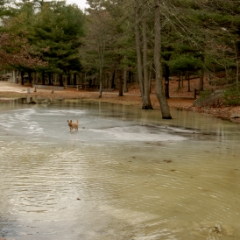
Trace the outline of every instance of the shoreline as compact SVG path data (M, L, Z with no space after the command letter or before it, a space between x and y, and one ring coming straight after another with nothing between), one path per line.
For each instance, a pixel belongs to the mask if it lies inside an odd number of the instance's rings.
M62 90L55 90L52 94L52 90L38 89L35 93L32 87L24 86L17 84L6 82L0 81L0 98L18 98L37 97L55 99L80 99L92 101L105 102L119 104L130 105L137 106L141 108L142 102L140 95L137 91L133 92L124 93L124 96L119 97L116 91L102 93L102 98L99 98L99 93L90 91L83 90L77 91L78 90L73 88L69 88ZM168 100L169 107L175 108L179 110L191 111L196 112L203 114L208 114L217 118L230 121L234 123L240 123L240 106L222 106L213 108L208 106L202 107L194 107L193 105L194 99L192 98L180 96L175 95L174 97L170 97ZM153 109L160 109L159 103L155 94L151 94L150 96ZM27 91L30 90L30 93Z

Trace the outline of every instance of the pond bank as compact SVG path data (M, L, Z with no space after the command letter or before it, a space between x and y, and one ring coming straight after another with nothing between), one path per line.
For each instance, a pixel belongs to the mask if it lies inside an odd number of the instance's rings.
M60 99L58 98L67 99L85 99L93 101L97 101L114 103L118 104L133 105L141 107L141 98L139 92L135 90L131 90L127 93L124 93L124 96L120 97L118 96L118 92L103 92L102 98L98 98L99 94L96 92L82 91L84 90L79 91L75 88L69 88L59 91L60 90L38 89L34 93L33 88L16 84L11 83L4 81L0 81L0 98L11 98L36 97L45 98ZM192 111L211 115L221 119L226 120L237 123L240 123L240 106L230 106L208 107L209 106L201 107L194 107L193 105L194 99L188 96L185 99L182 95L182 93L174 92L169 96L173 96L168 101L169 106L182 110ZM154 109L159 109L159 104L157 98L155 94L151 94L151 98L152 104ZM30 90L30 93L27 92Z

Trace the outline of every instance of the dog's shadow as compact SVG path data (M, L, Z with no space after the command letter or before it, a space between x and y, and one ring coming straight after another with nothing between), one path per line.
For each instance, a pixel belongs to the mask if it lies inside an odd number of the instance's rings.
M79 132L75 130L76 131L71 131L70 134L77 134Z

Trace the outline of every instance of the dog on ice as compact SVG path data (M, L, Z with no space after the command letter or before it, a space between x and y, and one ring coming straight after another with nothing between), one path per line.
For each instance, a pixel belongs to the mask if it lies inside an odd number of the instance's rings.
M76 122L72 122L72 120L67 120L69 128L70 128L70 132L74 129L76 129L78 132L78 119Z

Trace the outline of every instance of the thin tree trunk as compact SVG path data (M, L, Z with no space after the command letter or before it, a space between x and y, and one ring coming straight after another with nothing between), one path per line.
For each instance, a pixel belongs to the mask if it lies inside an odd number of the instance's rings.
M165 66L165 95L168 100L170 98L169 91L169 82L170 70L168 65L166 63Z
M123 72L123 92L128 92L127 83L127 69L128 68L124 67ZM127 59L127 58L125 55L124 58L125 62Z
M24 73L25 72L21 71L21 85L24 85Z
M52 85L52 74L50 73L48 73L48 77L49 85Z
M74 73L73 81L73 85L76 86L77 84L77 73Z
M84 90L86 90L87 80L87 73L85 71L84 80Z
M183 78L183 72L181 72L181 87L183 88L184 87Z
M188 92L192 91L190 89L190 78L188 70L186 73L186 77L188 82Z
M102 96L102 88L103 90L102 83L102 67L100 70L99 86L99 98L103 97Z
M204 87L204 71L203 67L200 71L199 86L199 90L202 91L203 91Z
M236 63L236 90L239 91L239 74L240 70L239 72L240 68L239 65L239 61L237 58Z
M45 73L46 72L42 71L42 85L45 85Z
M128 78L130 83L135 82L135 74L133 74L130 70L128 73Z
M151 95L151 89L152 91L151 87L152 83L152 66L153 68L152 64L153 65L151 62L151 66L149 70L149 77L147 78L149 78L148 82L149 86L149 92Z
M32 84L32 78L31 71L29 69L28 74L29 83Z
M67 74L67 85L71 85L71 74L69 74L71 73Z
M172 119L166 97L163 91L162 83L163 77L162 78L161 58L161 32L160 13L160 0L155 0L155 26L154 28L155 32L154 51L154 61L156 76L156 93L158 100L160 104L160 107L163 119Z
M112 75L111 82L111 88L114 89L115 89L115 69Z
M143 78L142 74L143 70L142 63L141 44L140 34L139 25L140 19L138 11L139 11L139 0L134 0L135 6L135 38L136 44L137 62L137 69L138 79L140 87L141 96L143 96Z
M225 80L227 84L229 79L228 74L228 69L226 65L224 66L225 70Z
M37 73L35 72L33 72L33 84L37 82Z
M142 109L153 109L152 106L150 98L149 84L148 71L148 66L147 55L148 51L147 34L146 17L144 16L143 15L142 24L143 42L143 86Z
M122 72L123 71L119 70L119 96L123 96L123 79Z
M59 85L62 86L63 86L63 75L61 74L59 74Z
M200 71L199 87L199 90L202 91L204 90L204 68L203 65ZM201 57L202 63L204 63L204 56Z
M124 92L128 92L127 81L127 71L125 68L123 71L123 90Z
M103 46L99 46L99 98L103 97L102 96L102 89L103 91L102 80L103 71L104 61L104 56L105 46L103 42Z
M239 91L239 83L240 69L240 65L239 67L240 60L238 47L236 43L235 44L236 59L236 90Z

